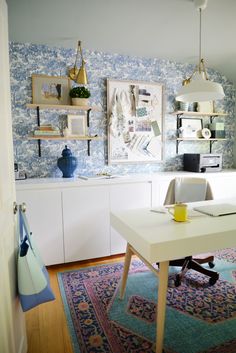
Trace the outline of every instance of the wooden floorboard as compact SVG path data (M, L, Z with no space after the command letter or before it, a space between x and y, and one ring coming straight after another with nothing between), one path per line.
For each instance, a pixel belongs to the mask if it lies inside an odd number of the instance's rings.
M56 297L56 300L41 305L33 309L26 313L26 322L28 345L28 353L73 353L73 350L68 329L62 301L58 284L57 273L63 271L97 265L120 261L124 259L123 255L106 258L97 259L52 266L48 267L48 271L50 276L50 280L51 286Z

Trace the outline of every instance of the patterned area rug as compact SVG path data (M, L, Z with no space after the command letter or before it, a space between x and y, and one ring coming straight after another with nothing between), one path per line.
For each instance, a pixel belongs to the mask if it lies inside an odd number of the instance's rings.
M119 300L119 284L123 268L123 263L117 263L58 273L60 287L74 348L74 353L150 353L155 351L157 280L156 276L145 267L141 261L133 260L130 271L124 300ZM207 277L189 270L180 287L175 288L173 280L176 269L172 268L170 272L167 302L165 336L164 343L165 353L236 353L236 249L226 249L215 253L215 268L220 274L220 278L214 286L209 286Z

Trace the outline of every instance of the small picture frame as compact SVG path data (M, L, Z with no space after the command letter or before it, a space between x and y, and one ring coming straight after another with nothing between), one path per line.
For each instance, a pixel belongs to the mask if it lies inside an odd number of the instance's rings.
M180 118L180 128L182 136L180 137L189 138L197 138L201 135L201 131L203 127L202 119L198 118Z
M65 76L54 76L40 75L32 74L32 100L33 104L37 104L60 105L70 105L70 98L69 94L70 88L70 79Z
M87 134L87 129L86 116L82 115L67 115L67 119L68 133L69 136L86 136Z

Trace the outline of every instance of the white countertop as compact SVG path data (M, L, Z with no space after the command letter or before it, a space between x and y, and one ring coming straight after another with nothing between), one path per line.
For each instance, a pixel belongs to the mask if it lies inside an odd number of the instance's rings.
M196 173L182 171L162 172L146 174L135 174L123 175L117 176L113 178L99 179L93 178L86 180L80 179L79 177L69 178L31 178L23 180L16 180L16 190L23 190L36 188L40 189L55 188L63 188L83 186L102 185L108 185L124 183L132 183L146 181L157 181L162 178L178 177L183 176L208 178L209 177L220 178L222 174L227 175L236 175L236 169L226 169L220 172Z

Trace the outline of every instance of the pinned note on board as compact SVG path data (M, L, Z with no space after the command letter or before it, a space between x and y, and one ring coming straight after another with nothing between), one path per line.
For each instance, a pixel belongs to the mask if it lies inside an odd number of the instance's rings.
M151 124L153 131L155 136L160 136L161 134L161 132L158 124L157 121L152 121Z

